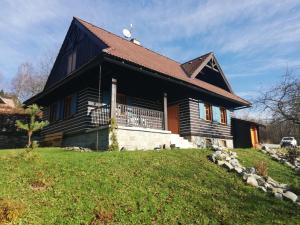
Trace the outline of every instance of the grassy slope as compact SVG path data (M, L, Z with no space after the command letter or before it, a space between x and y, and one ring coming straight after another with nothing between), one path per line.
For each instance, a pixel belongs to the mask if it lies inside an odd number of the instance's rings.
M13 151L0 151L0 196L21 201L26 205L26 210L19 221L28 224L87 224L94 218L95 210L100 211L103 216L113 214L111 224L298 224L300 220L300 207L285 201L280 201L254 188L247 186L234 174L228 172L207 160L208 150L172 150L157 152L153 151L143 152L126 152L84 153L68 152L57 149L44 149L38 151L41 159L33 161L27 161L7 157ZM50 185L47 189L42 191L35 191L30 188L31 183L43 179ZM278 181L285 181L284 175L278 175ZM247 164L245 153L239 152L242 158ZM296 180L293 176L289 175L289 181Z

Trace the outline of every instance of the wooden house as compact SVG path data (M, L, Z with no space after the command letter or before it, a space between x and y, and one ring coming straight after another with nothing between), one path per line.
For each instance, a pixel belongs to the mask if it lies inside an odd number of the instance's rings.
M211 52L186 62L181 63L164 56L144 47L134 40L127 40L81 19L74 17L70 26L43 91L25 102L27 104L36 103L44 107L44 117L51 122L43 131L44 140L50 144L66 146L81 146L99 149L106 149L109 144L109 122L111 118L115 118L118 124L117 135L120 147L128 149L152 149L156 147L168 147L172 145L183 148L196 147L203 147L211 143L233 147L233 138L231 130L231 115L234 110L250 106L249 102L235 95L216 58Z

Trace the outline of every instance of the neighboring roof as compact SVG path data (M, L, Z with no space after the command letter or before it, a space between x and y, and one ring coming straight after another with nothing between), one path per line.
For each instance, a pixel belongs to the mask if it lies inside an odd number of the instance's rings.
M14 100L12 98L8 98L2 97L0 95L0 105L2 108L4 104L5 107L15 108L16 106Z
M193 79L188 76L188 73L192 71L204 61L206 57L214 53L210 53L203 55L203 56L193 60L192 63L187 62L187 63L182 64L159 54L142 46L138 45L134 43L105 30L94 25L79 18L74 18L99 39L107 45L108 47L103 50L106 54L137 64L141 66L149 69L180 80L191 84L198 87L233 100L238 102L243 105L247 106L251 103L223 89L198 79Z
M259 126L264 127L266 126L262 123L256 122L258 121L254 121L250 119L243 119L235 117L232 117L232 120L235 120L249 124Z

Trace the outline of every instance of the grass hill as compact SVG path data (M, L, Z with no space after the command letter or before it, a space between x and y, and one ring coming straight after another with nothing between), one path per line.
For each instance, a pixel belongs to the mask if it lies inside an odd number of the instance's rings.
M259 190L244 184L240 177L223 169L207 160L210 150L173 150L138 152L92 152L83 153L66 151L58 148L43 148L30 155L20 154L20 151L8 150L0 151L0 225L9 210L12 220L17 224L167 224L295 224L299 224L300 218L300 207L287 201L281 201ZM254 150L237 150L241 162L248 166L252 165L257 160L266 160L269 167L269 174L278 181L292 184L296 192L300 190L299 176L297 177L291 169L271 160L265 155Z

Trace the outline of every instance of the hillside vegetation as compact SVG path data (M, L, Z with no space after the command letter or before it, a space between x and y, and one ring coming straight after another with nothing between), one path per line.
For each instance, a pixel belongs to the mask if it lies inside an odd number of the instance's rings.
M20 154L20 150L0 151L0 225L4 218L3 214L9 210L13 213L11 219L18 224L167 224L299 224L300 218L300 207L287 201L280 201L257 189L245 185L240 177L221 168L208 160L209 150L173 150L138 152L94 152L88 153L71 152L56 148L39 150L31 155ZM283 165L272 161L260 153L250 150L237 150L242 163L249 164L261 157L268 162L270 175L278 181L292 184L297 190L299 186L299 178L293 172Z

